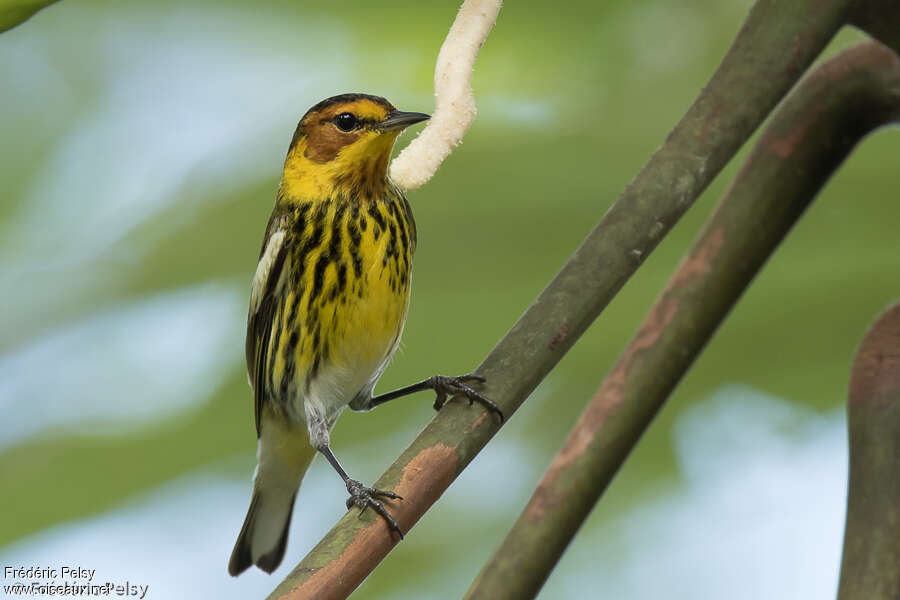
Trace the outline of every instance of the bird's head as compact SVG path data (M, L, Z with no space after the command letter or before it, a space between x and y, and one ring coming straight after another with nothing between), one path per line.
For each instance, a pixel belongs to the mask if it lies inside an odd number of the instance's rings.
M429 119L429 114L399 111L384 98L361 94L344 94L326 99L309 109L298 125L287 154L282 183L282 195L298 198L312 198L330 196L337 192L355 190L363 193L372 192L385 182L390 155L397 137L408 126Z

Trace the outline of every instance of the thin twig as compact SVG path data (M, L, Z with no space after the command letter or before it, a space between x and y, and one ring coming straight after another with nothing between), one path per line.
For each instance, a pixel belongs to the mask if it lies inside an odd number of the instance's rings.
M521 600L535 597L567 546L650 422L748 285L821 188L864 134L900 115L900 59L887 47L872 41L845 52L814 71L782 104L737 178L628 347L587 406L514 526L469 590L466 599Z

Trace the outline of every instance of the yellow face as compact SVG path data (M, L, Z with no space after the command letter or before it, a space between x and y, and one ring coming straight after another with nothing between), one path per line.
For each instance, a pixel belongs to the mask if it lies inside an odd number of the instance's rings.
M364 193L370 193L385 180L389 158L398 135L408 125L427 119L428 115L401 112L383 98L358 94L347 94L322 101L308 111L299 124L287 156L282 184L282 192L290 197L309 199L327 197L346 188L353 188Z

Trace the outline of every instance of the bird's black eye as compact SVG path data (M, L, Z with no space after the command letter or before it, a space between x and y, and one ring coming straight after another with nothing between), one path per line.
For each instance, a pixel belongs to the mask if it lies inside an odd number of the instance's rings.
M357 118L353 114L345 112L338 115L333 119L339 129L345 132L351 131L357 127L359 123Z

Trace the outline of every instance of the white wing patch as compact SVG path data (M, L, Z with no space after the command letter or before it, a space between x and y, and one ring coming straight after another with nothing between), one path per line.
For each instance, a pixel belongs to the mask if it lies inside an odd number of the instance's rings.
M250 306L250 311L252 315L258 311L266 290L267 284L273 264L281 249L284 242L285 234L283 231L277 231L269 237L265 251L260 259L251 285Z

